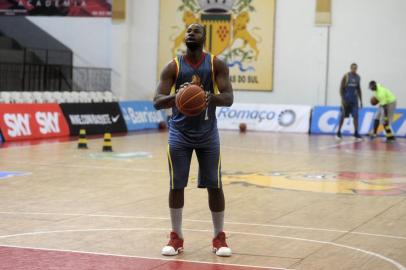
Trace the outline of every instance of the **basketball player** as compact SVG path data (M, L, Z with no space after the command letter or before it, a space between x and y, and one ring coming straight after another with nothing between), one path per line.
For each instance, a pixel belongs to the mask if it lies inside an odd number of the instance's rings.
M354 63L350 67L351 69L349 73L345 74L341 82L340 91L341 98L342 102L341 114L339 123L339 127L337 133L336 138L340 140L342 139L341 129L345 118L347 118L351 115L353 117L354 131L355 129L354 136L356 140L362 140L362 138L358 132L358 113L359 107L358 98L362 107L362 96L360 82L360 77L357 73L358 65Z
M162 250L162 254L169 256L176 255L183 250L182 217L182 211L184 204L184 190L188 181L192 154L195 150L199 164L198 187L207 189L214 230L214 237L212 241L213 251L219 256L231 256L231 249L227 246L225 233L223 231L225 203L221 180L220 144L215 111L217 106L231 106L233 102L233 90L229 78L228 66L221 60L203 51L206 35L205 28L199 24L192 24L186 29L185 40L187 50L185 55L179 56L169 63L162 71L154 100L154 105L156 109L172 108L173 114L169 122L169 144L167 149L170 171L170 181L169 204L172 229L169 242ZM203 88L208 94L207 98L206 111L195 117L188 117L179 112L175 105L175 97L178 90L192 82L197 76Z
M372 133L370 135L371 138L375 138L378 130L379 124L382 121L386 133L387 141L390 142L395 140L391 127L391 121L392 123L394 113L396 109L396 98L392 92L388 89L381 85L376 83L374 80L369 83L369 89L374 92L374 96L379 102L379 107L378 112L375 117L373 129Z

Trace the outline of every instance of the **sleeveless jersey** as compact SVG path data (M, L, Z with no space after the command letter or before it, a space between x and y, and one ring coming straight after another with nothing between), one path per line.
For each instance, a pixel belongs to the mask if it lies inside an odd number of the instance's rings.
M349 102L357 103L358 97L358 93L357 91L360 87L360 77L356 74L348 73L346 76L346 83L344 93L344 99Z
M176 105L172 109L172 116L169 122L169 141L172 142L188 143L196 145L201 145L207 143L218 142L218 133L216 115L216 106L210 105L209 106L206 111L197 116L191 117L186 116L177 110ZM199 76L203 89L207 92L214 94L219 94L218 89L215 84L214 75L213 55L204 53L200 61L195 65L189 62L184 55L178 57L174 59L177 66L177 76L175 84L172 90L172 94L174 94L175 89L179 89L181 85L187 82L192 82L194 76Z

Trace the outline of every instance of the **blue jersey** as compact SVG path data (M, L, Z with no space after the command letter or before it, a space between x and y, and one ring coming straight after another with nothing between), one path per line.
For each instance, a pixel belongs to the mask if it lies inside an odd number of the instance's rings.
M344 100L351 103L358 103L358 94L357 90L360 89L360 77L356 74L348 73L346 76L346 83L344 91Z
M186 116L177 110L176 105L172 109L172 116L169 122L169 141L176 143L185 143L195 145L202 145L214 143L219 141L216 116L216 106L210 104L206 111L202 112L200 115L192 117ZM218 94L218 89L214 81L214 76L213 55L204 53L201 60L195 65L189 62L185 56L178 56L175 60L177 67L177 78L173 89L179 89L181 85L187 82L192 82L194 76L198 76L205 91L214 94Z

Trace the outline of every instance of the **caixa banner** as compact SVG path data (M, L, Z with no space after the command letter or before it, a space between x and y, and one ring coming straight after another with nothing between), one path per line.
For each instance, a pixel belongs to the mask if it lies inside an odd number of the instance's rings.
M86 129L87 134L102 134L106 132L125 132L127 131L124 119L121 113L119 105L117 102L111 102L107 103L72 103L60 104L61 107L70 128L71 135L78 136L80 128Z
M119 103L121 110L127 126L127 131L133 131L149 129L157 129L161 121L166 121L166 114L163 110L159 111L155 110L151 101L125 101Z
M0 127L5 141L15 141L27 139L33 139L54 137L69 136L69 129L62 112L58 104L0 104Z
M339 120L341 112L339 107L327 106L318 106L313 109L311 125L311 133L316 134L334 134L337 132ZM375 108L365 108L359 110L359 133L364 135L369 133L373 126L374 119L377 109ZM396 109L392 125L393 131L397 137L406 137L406 109ZM342 130L342 134L352 134L354 130L352 118L347 118L344 122ZM378 131L383 136L383 128L381 125Z
M283 132L288 132L307 133L309 130L309 122L311 107L309 106L283 105L250 104L249 104L236 103L231 107L218 107L216 113L218 121L218 127L221 129L239 129L239 123L246 123L248 130Z

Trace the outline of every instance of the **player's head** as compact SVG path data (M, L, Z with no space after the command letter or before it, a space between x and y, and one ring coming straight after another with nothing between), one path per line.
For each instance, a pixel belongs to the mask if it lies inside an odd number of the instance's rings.
M351 72L355 74L356 72L357 74L358 65L356 63L352 63L350 67Z
M373 91L376 91L377 89L377 83L374 81L370 81L369 85L369 89Z
M204 44L206 39L206 30L204 26L200 24L195 23L188 26L185 35L185 42L188 49L193 50L199 49L203 49Z

